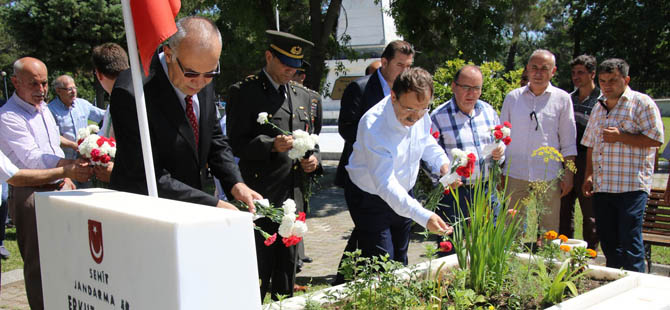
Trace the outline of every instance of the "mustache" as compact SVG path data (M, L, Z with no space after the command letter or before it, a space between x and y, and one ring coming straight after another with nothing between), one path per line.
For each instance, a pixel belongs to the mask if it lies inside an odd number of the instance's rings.
M46 95L46 93L44 92L36 92L31 94L32 96L36 96L45 97Z

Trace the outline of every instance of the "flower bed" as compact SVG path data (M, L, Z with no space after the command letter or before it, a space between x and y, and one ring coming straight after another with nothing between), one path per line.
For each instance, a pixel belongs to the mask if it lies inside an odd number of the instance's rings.
M667 297L667 293L670 289L670 278L660 276L624 271L590 264L588 277L593 279L611 281L607 284L553 306L547 309L553 310L578 309L665 309L670 303ZM329 309L319 307L324 304L331 303L334 298L346 298L343 293L347 284L343 284L306 295L295 297L267 305L263 309L297 310L302 309ZM424 277L430 267L432 275L440 268L442 272L459 268L456 254L427 262L422 263L396 271L395 275L401 279L408 280L412 274ZM528 254L518 254L518 260L529 260Z

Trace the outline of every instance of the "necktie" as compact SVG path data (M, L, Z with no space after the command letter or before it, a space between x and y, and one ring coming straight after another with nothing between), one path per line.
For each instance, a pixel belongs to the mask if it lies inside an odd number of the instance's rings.
M278 92L283 100L285 97L285 87L284 85L280 85L278 88Z
M196 147L197 148L199 143L199 139L198 122L195 115L194 111L193 106L192 96L186 96L185 100L186 104L185 111L186 109L186 115L189 122L193 131L195 137Z

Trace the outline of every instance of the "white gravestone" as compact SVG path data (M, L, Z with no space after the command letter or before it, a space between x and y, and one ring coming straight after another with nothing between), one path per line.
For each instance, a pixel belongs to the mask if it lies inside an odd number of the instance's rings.
M171 200L99 189L41 193L36 194L36 207L44 300L46 309L145 309L261 309L257 267L251 215L245 212L238 212Z

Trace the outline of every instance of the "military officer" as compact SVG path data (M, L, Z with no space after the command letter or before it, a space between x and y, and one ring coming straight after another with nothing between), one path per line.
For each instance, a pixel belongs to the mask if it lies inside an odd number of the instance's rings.
M309 132L314 132L314 125L312 121L311 94L307 89L291 80L297 69L302 66L305 48L314 44L289 33L269 30L266 31L270 44L265 54L266 65L260 72L231 86L229 100L226 107L228 118L227 129L234 155L240 159L239 166L245 183L260 193L278 208L288 198L295 200L299 212L304 208L303 191L308 175L320 172L320 157L318 150L305 158L298 160L293 160L288 157L288 151L292 148L293 136L283 134L269 124L260 124L256 121L259 113L264 112L269 113L268 120L283 130L292 131L299 129ZM273 299L277 300L277 294L292 296L295 277L295 246L287 247L279 240L270 246L265 246L261 235L256 233L256 244L259 274L261 281L261 299L269 291ZM279 225L265 218L261 218L254 223L270 234L277 232Z

